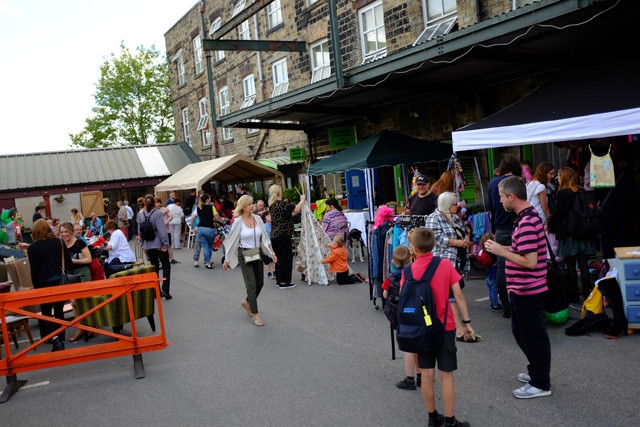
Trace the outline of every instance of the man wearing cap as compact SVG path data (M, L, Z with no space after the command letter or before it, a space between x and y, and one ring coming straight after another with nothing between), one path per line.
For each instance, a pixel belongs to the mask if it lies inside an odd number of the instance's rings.
M408 200L405 206L404 213L414 215L428 215L435 211L437 204L437 196L430 191L430 186L431 182L427 176L421 174L416 177L416 184L418 191L412 196Z

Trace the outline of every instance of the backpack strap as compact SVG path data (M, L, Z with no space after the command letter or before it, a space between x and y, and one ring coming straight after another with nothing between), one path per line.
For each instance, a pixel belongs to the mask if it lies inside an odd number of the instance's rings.
M433 256L433 257L424 273L422 277L422 281L430 282L432 277L440 263L441 258L437 256ZM414 280L411 267L412 262L404 267L405 283L410 280Z

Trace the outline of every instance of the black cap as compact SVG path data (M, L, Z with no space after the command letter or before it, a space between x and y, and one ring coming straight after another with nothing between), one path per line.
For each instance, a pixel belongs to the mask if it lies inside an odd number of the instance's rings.
M429 184L429 179L424 175L418 175L416 178L416 184Z

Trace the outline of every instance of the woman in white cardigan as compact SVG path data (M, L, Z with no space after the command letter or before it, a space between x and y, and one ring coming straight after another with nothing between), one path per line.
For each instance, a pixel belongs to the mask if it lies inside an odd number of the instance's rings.
M234 268L240 263L246 290L246 297L241 304L256 326L265 326L258 313L257 299L264 284L264 265L261 259L251 262L246 262L243 254L243 250L259 248L262 253L272 258L274 263L278 261L273 251L269 235L266 231L262 219L257 215L253 214L253 200L252 196L244 195L238 201L234 213L234 219L231 230L225 239L225 260L223 264L223 269Z

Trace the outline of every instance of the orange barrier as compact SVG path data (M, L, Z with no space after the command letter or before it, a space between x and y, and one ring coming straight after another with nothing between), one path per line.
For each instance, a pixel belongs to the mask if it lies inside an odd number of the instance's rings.
M133 355L136 378L144 378L144 370L141 353L163 349L174 342L167 343L157 273L147 273L102 280L68 285L0 294L0 319L5 319L7 312L20 316L27 316L33 319L43 320L60 325L57 330L13 354L10 344L6 321L2 323L3 347L6 357L0 360L0 374L7 377L7 385L0 398L0 403L6 402L27 381L17 381L17 373L103 359L118 356ZM53 318L25 310L24 307L86 297L90 301L101 301L71 320ZM77 328L116 339L112 341L80 346L68 346L63 350L51 353L49 345L41 346L69 327ZM159 327L159 333L149 336L137 336L136 317L133 301L145 294L155 297ZM122 307L128 323L131 318L131 337L96 327L94 319L115 305Z

